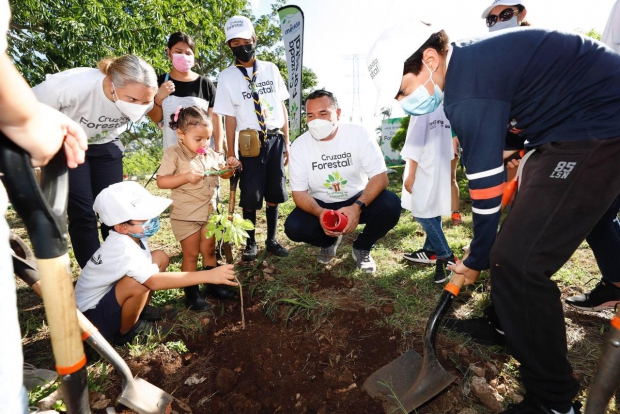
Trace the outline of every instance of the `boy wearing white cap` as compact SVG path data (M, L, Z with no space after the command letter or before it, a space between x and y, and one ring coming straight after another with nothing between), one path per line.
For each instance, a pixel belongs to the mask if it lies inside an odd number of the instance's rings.
M464 276L466 285L476 282L481 270L490 269L491 295L510 351L518 362L526 393L523 402L508 407L504 414L552 413L578 413L580 404L571 402L580 388L567 357L566 331L559 288L551 278L565 263L620 194L620 85L620 56L599 42L576 34L527 28L506 31L501 34L449 43L446 32L416 20L385 31L368 54L369 72L379 90L378 109L395 98L407 113L429 113L443 101L446 114L462 145L471 199L474 234L470 256L449 269ZM519 189L511 211L497 234L503 191L503 152L507 130L524 139L528 153L520 163Z
M75 288L75 294L77 306L101 332L104 337L116 345L130 344L138 334L148 332L152 327L151 318L141 314L150 299L152 291L190 286L204 283L225 284L235 287L233 265L221 266L209 271L185 272L165 272L169 262L168 256L161 250L150 251L147 239L159 230L159 215L172 203L169 199L152 195L138 183L128 181L111 185L97 196L93 208L103 222L113 228L109 236L91 258L82 271Z
M214 109L215 113L226 116L225 124L229 162L235 163L236 132L243 131L256 137L260 146L259 155L250 156L240 151L239 159L243 166L240 181L240 205L243 210L243 217L256 225L256 211L262 208L264 198L267 205L266 210L267 232L266 249L277 256L284 257L288 255L288 251L277 242L275 238L278 220L278 205L288 199L284 167L288 162L289 141L288 116L284 101L290 97L278 68L273 63L261 61L255 58L256 37L252 23L248 18L241 16L234 16L225 23L226 42L235 57L235 63L219 73ZM243 255L243 260L250 261L256 259L257 249L254 230L248 232L249 236Z

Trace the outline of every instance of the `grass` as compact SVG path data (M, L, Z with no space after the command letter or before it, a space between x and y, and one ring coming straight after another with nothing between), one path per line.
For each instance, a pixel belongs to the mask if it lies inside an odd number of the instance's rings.
M240 265L236 269L240 279L252 297L259 297L266 315L292 326L299 318L319 320L345 304L344 299L369 308L379 308L387 304L393 305L393 313L384 317L381 323L400 332L402 352L418 343L427 321L443 289L433 282L434 266L410 266L401 259L403 252L420 249L425 241L422 229L405 210L397 226L378 242L372 253L379 269L373 276L358 271L351 256L351 247L355 235L346 236L333 261L326 266L316 263L317 248L290 242L283 233L283 222L295 205L290 197L287 202L280 205L280 220L278 240L291 251L286 259L262 254L256 264ZM602 342L608 330L608 320L612 315L610 311L586 315L572 310L566 317L570 360L583 389L580 399L585 403L585 391L592 378ZM49 344L49 333L40 301L22 283L17 289L24 346L29 346L26 361L45 368L53 368ZM591 289L601 275L588 245L584 243L558 273L553 277L564 296ZM482 310L489 302L489 274L483 271L478 283L464 289L452 306L454 315L459 318L482 316ZM443 223L445 235L454 253L460 257L472 238L471 212L464 175L460 169L458 174L461 191L463 225L453 226L448 218ZM151 249L162 249L171 257L169 271L179 271L182 257L179 243L175 240L169 225L169 216L166 211L161 217L161 229L150 241ZM487 361L491 361L498 350L478 345L459 335L440 328L439 337ZM154 335L146 344L129 346L131 355L145 355L151 352L186 352L185 343L165 342L165 338ZM175 321L174 330L189 339L204 333L200 317L190 312L181 312ZM325 297L313 287L326 275L351 282L355 286L339 297ZM506 356L506 362L499 365L499 378L512 391L519 391L518 362ZM183 308L183 294L181 289L154 292L153 299L155 305ZM105 388L109 367L98 365L89 367L96 388ZM264 210L259 211L256 233L260 256L266 235ZM458 352L450 350L450 358L464 374L463 391L471 377L470 367L461 364ZM397 165L390 177L390 189L400 195L403 169ZM22 237L28 238L19 219L10 210L7 217L11 227ZM221 202L225 210L228 203L228 181L222 179ZM158 189L153 181L147 188L154 194L167 195L168 191ZM72 256L72 272L75 279L79 274L79 269ZM223 306L212 309L216 317L227 310ZM471 406L480 403L472 397ZM276 269L266 273L266 268Z

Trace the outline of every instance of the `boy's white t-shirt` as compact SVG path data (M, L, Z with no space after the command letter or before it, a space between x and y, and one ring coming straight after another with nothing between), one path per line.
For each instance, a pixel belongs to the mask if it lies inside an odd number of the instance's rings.
M412 216L420 218L431 218L450 215L451 211L451 161L454 157L453 143L450 123L441 104L434 112L424 115L411 117L404 146L401 152L401 157L407 160L411 159L418 163L412 193L406 191L403 183L401 202L402 207L412 212ZM403 181L409 175L409 162L407 162L403 177Z
M130 120L117 108L116 104L106 97L103 88L103 81L105 76L100 70L91 68L74 68L56 74L46 75L46 80L32 89L38 100L65 114L80 125L84 130L88 138L89 145L106 143L112 141L125 131Z
M218 79L216 95L213 110L217 114L236 117L236 132L249 128L256 130L260 130L255 110L250 84L237 67L233 65L220 72ZM257 69L256 86L260 99L261 107L267 129L282 128L286 121L282 107L282 102L289 98L289 94L278 68L273 63L257 60ZM252 77L253 68L246 68L249 77Z
M121 234L111 230L109 235L100 247L94 254L83 269L75 287L75 296L78 309L83 312L95 307L103 297L111 288L113 284L125 276L131 277L143 285L152 275L159 272L158 266L153 263L146 237L141 239L143 247L139 246L130 236Z
M319 141L313 138L309 132L304 133L296 139L290 147L289 180L292 191L307 191L313 197L324 202L331 203L341 202L349 199L364 190L370 178L387 170L382 153L376 141L363 126L354 124L339 124L336 136L328 141Z

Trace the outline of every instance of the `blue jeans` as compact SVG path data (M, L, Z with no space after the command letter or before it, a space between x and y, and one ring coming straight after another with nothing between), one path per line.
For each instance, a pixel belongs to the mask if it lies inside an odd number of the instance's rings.
M591 231L586 240L590 246L595 257L603 278L607 281L613 283L620 283L620 223L618 219L618 212L620 208L620 197L617 197L611 205Z
M430 218L422 218L414 217L417 222L422 226L427 236L423 248L426 250L433 251L438 259L444 259L452 256L452 252L442 230L442 223L441 216Z
M370 250L376 242L387 234L397 224L400 217L401 206L399 197L392 192L385 190L360 214L359 224L366 224L365 228L353 244L354 248L362 250ZM307 243L319 247L328 247L334 244L336 238L327 236L321 226L317 217L297 207L288 216L285 223L285 233L291 241ZM348 200L335 203L326 203L320 200L316 200L319 205L324 208L336 210L353 204L361 194L361 192Z

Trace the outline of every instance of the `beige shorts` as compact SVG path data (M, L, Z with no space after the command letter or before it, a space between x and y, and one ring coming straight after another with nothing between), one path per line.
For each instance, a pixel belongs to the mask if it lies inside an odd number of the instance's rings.
M181 241L201 230L201 228L207 223L200 221L188 221L182 220L170 219L170 221L173 233L177 241Z

